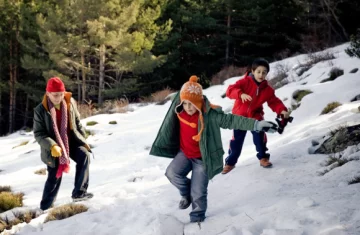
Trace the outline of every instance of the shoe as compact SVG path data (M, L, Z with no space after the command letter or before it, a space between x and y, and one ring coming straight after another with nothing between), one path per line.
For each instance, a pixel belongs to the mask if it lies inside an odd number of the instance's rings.
M88 193L86 192L82 194L77 196L72 196L73 202L84 201L90 199L94 196L92 193Z
M272 167L272 163L270 162L268 158L264 158L260 159L260 166L265 167L263 168L267 168Z
M222 172L220 173L225 174L227 174L228 173L235 168L235 166L227 165L225 165Z
M202 218L198 218L190 219L190 222L193 223L199 223L204 222L205 218L206 217Z
M189 196L183 196L180 201L179 204L179 209L186 209L190 206L191 202L191 197Z

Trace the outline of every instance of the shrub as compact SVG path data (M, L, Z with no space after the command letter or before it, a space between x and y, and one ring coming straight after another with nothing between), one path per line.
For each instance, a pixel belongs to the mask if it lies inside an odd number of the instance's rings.
M30 142L28 141L24 141L22 142L18 145L13 147L13 149L19 147L26 145Z
M308 54L308 60L307 64L310 65L312 65L320 62L323 61L331 60L336 58L332 52L328 51L327 52L323 52L313 53Z
M290 68L288 64L281 63L277 63L275 67L275 71L273 76L270 80L269 78L269 84L275 89L277 89L289 83L290 82L286 79L288 76L288 74L287 74L290 70Z
M360 183L360 176L357 176L355 177L347 183L350 185L353 184Z
M99 123L95 121L90 121L85 124L88 126L93 126Z
M333 67L329 73L329 75L330 77L321 81L321 83L329 81L333 81L334 80L338 77L344 74L344 70L341 69L337 67Z
M308 90L298 90L294 92L293 95L293 99L297 101L298 102L299 102L303 99L302 98L309 94L313 93L312 91Z
M21 207L24 194L22 193L17 193L15 194L11 192L1 192L0 195L0 213L12 209L16 207Z
M38 175L46 175L46 170L47 172L46 168L42 168L40 169L35 171L34 173Z
M328 166L327 167L325 170L318 172L318 175L322 176L326 174L332 170L338 167L340 167L347 163L348 162L353 160L351 159L343 159L341 155L337 157L336 158L334 154L328 158L324 164L324 166Z
M247 68L245 67L237 67L233 65L232 65L222 68L219 72L212 76L211 81L211 85L219 85L223 84L223 82L229 78L244 75L247 70Z
M303 64L301 65L300 65L297 71L298 72L296 72L299 77L301 76L306 72L313 66L309 64Z
M345 51L350 57L354 57L360 58L360 29L357 29L357 34L355 35L351 35L350 41L350 45Z
M86 212L88 209L85 205L81 204L72 204L74 203L65 205L52 209L46 218L44 222L47 223L45 222L56 220L61 220L72 216L83 212Z
M349 161L350 160L345 159L332 156L330 156L327 160L324 165L327 166L329 166L335 163L337 163L336 166L339 167L343 165Z
M113 125L118 123L115 121L111 121L108 123Z
M337 102L332 102L330 103L322 110L321 115L326 114L332 111L336 108L342 105L341 103Z

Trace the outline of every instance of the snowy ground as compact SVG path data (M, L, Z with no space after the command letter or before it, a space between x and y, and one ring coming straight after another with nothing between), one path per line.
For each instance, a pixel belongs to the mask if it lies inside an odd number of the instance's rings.
M360 59L350 58L344 53L346 44L327 50L334 53L336 59L318 63L299 78L292 71L291 76L293 82L277 90L276 94L290 108L293 91L300 89L308 89L314 92L301 100L301 106L291 114L295 119L287 128L283 135L276 134L268 135L271 158L274 165L273 169L264 169L259 166L251 136L247 136L241 158L235 169L229 174L216 176L209 184L207 220L199 226L189 223L190 208L184 211L177 208L180 197L177 191L168 181L164 175L165 170L171 159L149 156L148 152L170 104L137 107L134 112L123 114L99 115L82 120L84 125L89 121L96 121L100 124L87 128L95 134L88 138L96 157L91 162L89 191L95 194L94 198L84 203L89 207L89 211L64 220L43 223L46 213L27 224L23 223L6 232L13 234L115 234L188 235L192 234L221 235L325 235L360 234L360 184L348 185L348 181L360 175L360 161L351 161L322 176L318 173L327 168L322 165L328 156L319 154L309 155L307 150L311 145L311 140L319 138L340 125L360 123L360 114L352 112L360 105L360 101L350 102L356 95L360 94L360 70L356 73L348 73L355 68L360 68ZM25 192L24 206L35 207L39 205L46 176L37 175L33 172L44 167L40 159L40 150L31 133L19 133L0 138L0 185L10 185L15 192ZM228 85L233 83L239 78L230 78L224 85L214 86L204 91L212 103L223 106L223 110L230 111L234 101L221 97ZM71 172L64 175L62 184L55 206L70 202L74 176L74 166L73 161ZM334 65L344 70L344 75L334 81L323 83L319 82L328 77L328 73ZM294 68L306 60L305 54L278 62ZM344 104L331 114L319 115L322 110L329 102L337 101ZM359 147L349 147L343 156L360 159ZM222 130L223 145L226 152L232 134L231 130ZM265 118L273 121L276 115L265 105ZM270 73L274 73L276 63L272 63ZM26 145L13 148L25 141L30 141ZM110 125L108 121L117 121L117 125Z

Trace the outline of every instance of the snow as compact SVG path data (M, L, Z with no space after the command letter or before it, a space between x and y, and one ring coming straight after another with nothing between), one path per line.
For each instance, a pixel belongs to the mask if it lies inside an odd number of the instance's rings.
M292 95L295 90L307 89L314 92L302 99L300 107L293 112L294 121L287 126L284 134L268 134L268 145L274 167L270 169L264 169L259 166L251 135L247 135L242 154L235 169L227 175L218 175L209 183L207 219L200 225L189 222L190 208L182 211L177 208L180 197L176 189L169 182L163 174L171 159L149 156L149 150L170 104L158 105L136 106L132 112L118 114L98 115L82 120L83 125L90 121L97 121L97 125L85 127L94 134L87 139L93 148L95 159L91 159L89 192L94 193L94 198L83 203L89 207L88 211L63 220L44 223L46 213L28 223L20 224L5 232L12 234L95 234L188 235L192 234L221 235L335 235L360 234L360 184L347 184L352 179L360 174L360 145L349 147L342 153L344 158L353 160L340 167L335 168L323 175L320 174L329 167L323 165L328 156L320 154L308 154L312 140L320 141L330 131L341 125L358 124L360 120L360 114L355 112L360 102L350 102L355 96L360 94L360 73L348 73L354 68L360 67L360 59L348 57L343 50L349 45L345 44L325 50L334 54L336 58L330 61L319 62L298 78L293 69L289 72L292 82L275 91L277 95L289 108L292 103ZM41 162L39 145L35 141L32 132L18 132L0 139L0 186L10 185L14 192L24 192L24 205L31 208L38 208L46 178L33 172L46 166ZM224 111L231 112L234 101L227 98L221 98L229 84L236 82L240 77L234 77L225 81L224 85L217 85L203 91L212 103L223 106ZM64 175L55 206L70 203L76 164L72 161L70 173ZM294 69L307 60L307 55L300 55L271 64L269 79L273 74L277 63L282 63ZM334 81L322 83L333 66L343 69L345 74ZM342 103L334 112L324 115L319 114L327 104L335 101ZM232 130L222 130L222 143L226 152L232 134ZM265 119L274 120L275 114L265 105ZM117 125L110 125L108 121L116 121ZM29 141L26 145L17 146L25 141Z

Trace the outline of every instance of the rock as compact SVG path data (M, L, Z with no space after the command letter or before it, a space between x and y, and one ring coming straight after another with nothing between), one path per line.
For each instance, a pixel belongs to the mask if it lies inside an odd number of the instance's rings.
M358 70L358 68L355 68L351 70L350 73L356 73Z
M356 145L360 143L360 124L352 126L342 127L335 131L331 137L324 141L319 148L316 149L314 153L321 154L328 154L340 152L344 150L349 146Z

